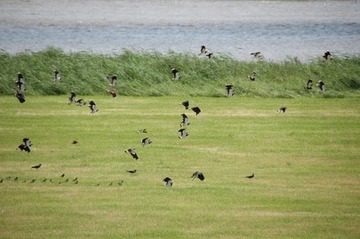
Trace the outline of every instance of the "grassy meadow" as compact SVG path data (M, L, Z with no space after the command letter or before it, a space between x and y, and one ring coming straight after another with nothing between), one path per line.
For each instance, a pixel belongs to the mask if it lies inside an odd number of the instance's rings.
M0 185L0 238L200 238L360 238L360 164L359 160L360 150L360 101L358 97L333 98L315 97L282 98L230 97L179 96L175 95L158 97L136 96L81 95L77 97L95 101L100 111L91 115L87 106L68 105L67 95L44 96L34 92L24 104L19 104L14 96L0 96L0 177L3 181ZM182 113L186 113L190 121L188 138L178 139L178 131ZM30 153L15 150L25 136L33 142ZM197 116L191 111L186 111L180 103L186 98L192 106L198 105L203 111ZM206 181L191 180L192 173L197 170L203 171ZM123 151L134 146L140 158L136 161ZM166 177L171 177L175 184L171 187L164 187L162 179ZM154 143L142 147L139 141L148 136ZM285 113L275 112L283 104L289 108ZM144 127L148 130L147 134L136 132ZM252 180L244 177L252 173L256 175ZM40 169L31 169L38 163L42 164ZM132 169L138 169L135 174L126 173ZM79 144L71 144L74 139Z

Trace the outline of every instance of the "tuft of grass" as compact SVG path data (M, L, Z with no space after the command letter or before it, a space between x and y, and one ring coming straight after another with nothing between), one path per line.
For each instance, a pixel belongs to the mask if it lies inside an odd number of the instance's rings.
M116 98L88 95L82 96L86 101L95 100L100 111L91 115L88 108L67 104L67 96L29 96L25 104L19 104L14 97L0 96L0 179L0 184L0 238L221 238L358 238L360 234L359 178L360 128L358 123L360 115L359 98L296 98L240 98L175 96L155 97L121 97ZM190 137L182 139L177 138L181 120L181 113L187 113L191 124L187 128ZM23 137L29 137L33 143L30 154L16 150ZM192 111L186 111L180 103L187 98L192 106L198 105L203 111L196 117ZM136 161L123 151L131 147L136 148L140 160ZM191 180L192 173L199 170L205 174L206 181ZM171 177L174 182L173 187L163 187L163 177ZM140 142L143 137L150 137L153 143L143 147ZM285 114L276 112L281 105L286 105L288 109ZM145 128L149 130L147 134L138 134L137 130ZM43 166L37 170L30 167L41 162ZM130 169L138 169L137 173L133 175L126 173ZM244 177L255 172L255 177L250 180ZM77 184L71 183L74 178L79 179ZM78 144L71 144L74 139Z
M61 50L56 48L49 48L40 52L24 52L13 55L4 52L0 52L0 64L2 68L0 75L0 95L12 95L15 91L15 80L17 72L23 72L28 88L26 94L31 95L56 95L67 94L72 91L84 95L104 95L109 87L106 77L114 74L118 76L119 81L115 87L122 96L189 96L222 97L225 93L225 84L229 83L234 85L236 97L277 97L281 98L314 97L337 98L358 96L360 87L360 56L335 58L327 63L322 59L316 59L312 62L304 63L289 58L282 62L257 61L249 62L238 61L226 55L218 55L211 59L204 59L189 53L179 53L169 52L165 54L157 52L136 52L125 50L121 55L105 55L83 52L65 53ZM58 69L62 75L61 83L53 83L53 69ZM324 81L328 90L320 94L315 84L320 80ZM180 81L173 81L171 71L173 67L180 71L181 77ZM307 92L304 88L308 79L312 79L314 83L314 89ZM257 77L256 81L250 81L248 76L256 71Z

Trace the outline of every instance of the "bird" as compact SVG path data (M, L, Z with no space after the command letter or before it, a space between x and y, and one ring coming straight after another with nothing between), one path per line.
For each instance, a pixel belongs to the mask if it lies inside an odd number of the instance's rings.
M136 132L138 133L148 133L147 129L145 128L143 129L141 129Z
M76 94L73 92L71 92L69 98L68 96L69 102L68 104L71 104L76 103Z
M0 183L3 183L4 179L2 179L1 178Z
M188 132L187 133L185 129L181 129L177 131L181 134L178 136L180 139L187 137L189 135Z
M253 52L249 54L251 55L256 59L263 59L263 56L261 52L260 51L256 52Z
M17 77L16 85L18 90L21 90L19 91L24 92L26 90L25 81L22 73L18 72Z
M182 118L182 122L180 123L180 127L183 127L189 125L190 123L186 114L181 114Z
M179 80L181 78L180 75L179 71L175 68L172 68L171 73L172 71L173 76L173 80Z
M170 187L173 185L173 182L171 178L167 177L163 179L163 183L164 182L166 183L163 185Z
M109 75L107 78L108 80L110 85L113 86L117 83L117 75L113 75L113 76L110 77Z
M307 90L311 90L313 85L313 82L310 78L307 82L306 87Z
M196 114L196 115L200 114L201 110L200 108L196 106L197 107L193 107L191 108L193 112L194 111Z
M127 170L128 173L133 174L137 172L137 170L135 169L133 170Z
M73 140L72 143L73 144L78 144L78 141L77 140Z
M226 89L226 92L225 97L229 97L234 95L234 90L232 85L231 84L227 84L225 85Z
M188 110L189 108L189 102L190 101L186 100L181 103L185 108L185 110Z
M141 144L144 146L152 143L153 142L149 139L151 138L146 138L148 137L145 138L141 140Z
M86 101L82 99L78 99L80 100L76 100L75 104L78 106L82 106L86 105Z
M21 92L18 88L17 91L15 95L15 97L20 101L18 102L23 103L27 100L25 100L25 95L22 91Z
M251 175L244 177L250 179L254 178L255 174L253 172L252 175Z
M248 76L251 81L255 81L256 79L256 72L253 72L252 74Z
M117 96L117 91L115 89L111 89L106 91L108 92L108 93L112 95L113 98L116 98Z
M213 53L206 49L206 48L203 44L200 49L200 53L198 54L199 56L204 55L210 59L213 55Z
M137 154L135 150L135 148L131 148L127 150L126 149L125 153L130 153L131 156L136 160L138 160L139 159Z
M63 178L65 175L65 173L64 173L59 176Z
M195 178L198 178L202 181L206 180L205 179L205 177L202 172L197 171L193 173L191 177L193 181Z
M41 164L37 164L39 165L34 165L30 168L38 169L43 165Z
M323 92L326 90L325 83L320 80L317 85L322 93Z
M283 106L279 108L278 112L281 113L285 113L285 112L287 109L287 107Z
M29 182L32 183L33 183L37 180L35 179L33 179Z
M60 81L61 80L61 76L60 72L56 69L54 71L54 81L57 82L55 81Z
M328 51L326 51L323 56L323 57L327 62L327 60L331 60L332 58L332 56L330 52Z
M96 105L94 101L90 101L89 103L89 107L91 111L90 112L90 113L94 113L98 112L98 108L97 110Z
M32 143L29 138L23 138L23 144L19 145L18 148L19 150L20 148L20 152L21 151L25 150L23 151L30 153L31 150L30 149L31 145L32 147Z

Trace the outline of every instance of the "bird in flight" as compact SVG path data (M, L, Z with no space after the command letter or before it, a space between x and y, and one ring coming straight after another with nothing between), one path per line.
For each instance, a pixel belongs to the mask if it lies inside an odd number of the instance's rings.
M20 148L20 152L21 151L25 150L23 151L30 153L31 150L30 149L31 145L32 147L32 143L29 138L23 138L23 144L19 145L18 148L19 150Z
M278 112L281 113L285 113L285 112L287 109L287 107L285 106L283 106L279 108Z
M117 96L117 91L115 89L111 89L106 91L108 92L108 93L112 95L113 98L116 98Z
M189 135L187 131L185 129L181 129L177 131L181 134L178 136L180 139L187 137Z
M250 179L254 178L255 174L253 172L252 175L251 175L244 177Z
M133 170L127 170L128 173L133 174L137 172L137 170L135 169Z
M200 53L197 55L201 56L204 55L210 59L213 55L213 53L206 49L206 48L203 44L200 49Z
M112 77L108 76L107 78L108 80L110 85L113 86L117 83L117 76L115 75L111 76Z
M149 139L151 138L146 138L148 137L145 138L141 140L141 144L144 146L152 143L153 142Z
M197 115L201 113L201 109L200 108L196 106L197 107L193 107L191 108L194 113L195 111L196 116Z
M41 164L37 164L39 165L34 165L30 168L38 169L43 165Z
M131 156L136 160L138 160L139 159L137 154L134 148L131 148L127 150L126 149L125 153L130 153Z
M171 73L172 71L173 76L173 80L179 80L181 78L180 75L179 71L175 68L172 68Z
M185 110L188 110L189 108L189 102L190 101L186 100L181 103L185 108Z
M61 76L60 72L56 69L54 71L54 82L59 81L61 80Z
M197 171L193 173L191 177L193 181L195 178L201 179L199 180L203 181L205 180L205 177L202 172Z

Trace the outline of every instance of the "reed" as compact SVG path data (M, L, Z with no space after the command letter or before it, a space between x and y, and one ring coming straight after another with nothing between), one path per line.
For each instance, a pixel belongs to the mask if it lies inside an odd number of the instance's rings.
M321 57L310 62L303 63L295 59L287 59L282 62L260 61L245 62L234 59L226 55L217 55L212 59L204 59L189 53L182 54L171 52L164 54L157 52L134 52L126 50L121 55L103 55L84 52L64 53L61 49L50 48L40 52L24 52L13 55L4 52L0 53L0 64L2 68L0 76L0 95L14 95L15 83L17 72L23 72L28 87L26 95L55 95L68 94L72 91L85 95L104 95L110 87L106 78L110 75L117 75L119 80L115 87L120 95L129 96L195 96L218 97L224 96L225 84L229 83L233 85L236 93L235 97L277 97L284 98L307 97L354 97L359 95L360 83L360 56L349 57L345 56L335 58L327 63ZM53 69L58 69L62 75L61 83L53 83ZM327 92L320 93L315 84L320 80L325 81ZM171 68L179 69L181 77L179 81L172 80ZM314 89L310 91L304 89L308 79L312 79L314 83ZM248 76L255 72L257 76L256 81L251 81Z

